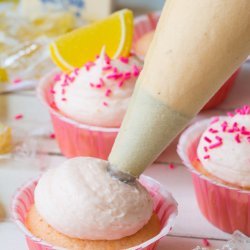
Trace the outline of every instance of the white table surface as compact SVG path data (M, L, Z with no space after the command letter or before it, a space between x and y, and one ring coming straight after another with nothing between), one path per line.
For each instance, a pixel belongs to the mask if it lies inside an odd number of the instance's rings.
M55 141L48 136L52 131L50 120L47 110L41 104L37 99L34 91L24 91L22 92L0 95L0 120L3 122L12 126L18 139L33 143L35 137L37 144L34 145L40 153L34 157L28 160L20 156L9 159L0 159L0 201L5 209L7 214L5 219L0 224L0 250L26 250L27 248L23 235L15 225L11 222L9 209L11 198L17 188L29 179L38 175L42 168L46 168L56 166L65 159L60 153ZM145 174L150 176L156 179L164 185L173 195L179 204L179 213L173 230L170 235L161 240L157 250L192 250L196 245L201 245L204 238L208 239L212 247L221 247L230 236L217 229L207 221L201 214L196 203L194 191L192 185L191 176L182 164L176 153L176 141L168 149L167 153L162 158L163 163L155 164L146 170ZM205 117L238 107L243 104L250 104L250 64L244 64L238 77L237 81L230 94L223 104L214 110L200 114L199 119ZM23 119L15 120L14 116L20 113L24 115ZM174 163L175 167L172 171L168 166L169 163Z

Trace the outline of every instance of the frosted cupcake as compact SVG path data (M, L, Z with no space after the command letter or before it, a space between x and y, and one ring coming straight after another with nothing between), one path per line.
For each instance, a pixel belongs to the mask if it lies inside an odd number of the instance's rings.
M57 168L51 169L44 174L37 183L32 183L21 189L14 199L13 206L14 217L21 228L25 231L30 249L58 249L61 247L74 250L95 250L104 249L115 250L128 248L137 249L153 249L159 239L163 236L167 234L173 224L173 220L176 214L176 204L172 197L157 184L153 180L143 177L141 181L136 181L134 185L124 183L110 176L107 170L108 162L99 159L78 157L69 160Z
M241 109L237 109L235 114L230 114L227 116L222 116L196 123L186 130L181 136L178 147L178 152L185 165L191 170L197 198L200 209L204 216L213 224L224 231L231 233L237 229L249 236L250 234L250 222L249 218L250 208L250 136L250 110L249 106L245 106Z
M38 90L40 96L47 106L49 106L52 119L57 140L63 154L68 157L81 156L91 156L106 159L111 149L125 113L137 79L141 70L142 66L141 62L134 56L129 56L128 58L122 57L112 60L103 53L93 62L89 62L80 69L76 69L70 74L53 73L45 77L41 82Z

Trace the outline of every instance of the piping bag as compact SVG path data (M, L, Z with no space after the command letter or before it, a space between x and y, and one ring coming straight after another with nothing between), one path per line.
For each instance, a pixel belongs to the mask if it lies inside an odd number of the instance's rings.
M109 169L112 174L123 181L128 182L138 177L157 157L198 112L227 79L240 65L250 53L250 0L191 0L187 1L179 0L167 0L162 12L153 40L145 59L144 67L137 82L131 101L120 130L108 159L110 165Z

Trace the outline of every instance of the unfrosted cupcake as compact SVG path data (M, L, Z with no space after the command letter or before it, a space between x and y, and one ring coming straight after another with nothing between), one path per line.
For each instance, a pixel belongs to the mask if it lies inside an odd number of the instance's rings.
M108 164L106 161L92 158L87 158L79 157L68 160L58 168L51 169L44 174L37 183L32 183L21 189L14 199L13 206L14 219L25 232L30 249L57 249L61 247L74 250L115 250L128 248L137 249L153 249L160 238L167 234L173 224L173 220L176 214L176 204L172 197L157 183L150 179L143 177L140 182L136 180L135 184L129 184L122 182L117 179L112 177L107 170Z
M112 60L102 52L100 56L95 61L86 63L81 69L75 69L71 74L65 74L54 72L42 79L38 90L40 96L47 106L49 106L52 119L57 140L63 154L68 157L83 156L89 156L107 159L109 153L111 149L125 113L137 79L142 67L141 61L132 55L127 58L122 57Z
M235 114L230 114L227 116L222 116L196 123L186 130L181 136L178 147L178 152L185 165L191 170L197 198L201 211L208 220L216 226L224 231L231 233L237 229L249 236L250 234L250 191L250 110L249 106L245 106L241 109L237 109Z

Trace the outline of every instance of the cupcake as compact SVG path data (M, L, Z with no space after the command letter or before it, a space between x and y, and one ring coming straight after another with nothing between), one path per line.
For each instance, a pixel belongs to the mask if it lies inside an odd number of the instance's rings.
M49 107L57 141L62 152L66 157L84 156L99 157L97 158L107 159L125 113L137 79L142 67L141 61L133 55L126 57L120 57L117 59L110 59L103 51L95 61L86 63L82 68L73 70L70 74L54 72L42 79L38 90L39 95L45 104Z
M68 160L59 167L48 171L37 181L29 183L23 188L19 192L15 197L13 203L13 215L15 220L25 233L28 244L30 249L58 249L61 247L74 250L125 249L129 248L134 249L153 249L159 239L167 234L173 224L173 220L176 215L176 202L160 185L149 178L143 177L140 181L136 181L135 184L128 184L113 178L107 170L108 164L106 161L92 158L87 158L79 157Z
M235 114L229 114L226 116L215 117L211 119L196 123L187 129L181 136L178 146L178 151L179 155L192 174L197 200L200 209L204 216L213 224L225 232L232 233L236 230L239 230L250 237L250 222L249 218L250 210L250 137L250 106L245 106L241 109L237 109Z
M144 58L146 55L153 38L157 24L158 21L160 17L160 12L155 12L140 16L135 19L134 37L133 42L133 50L134 48L136 54L142 58ZM222 86L216 93L206 104L203 108L202 110L206 110L211 109L216 107L224 101L227 97L231 89L234 84L237 77L239 73L239 70L237 70Z

